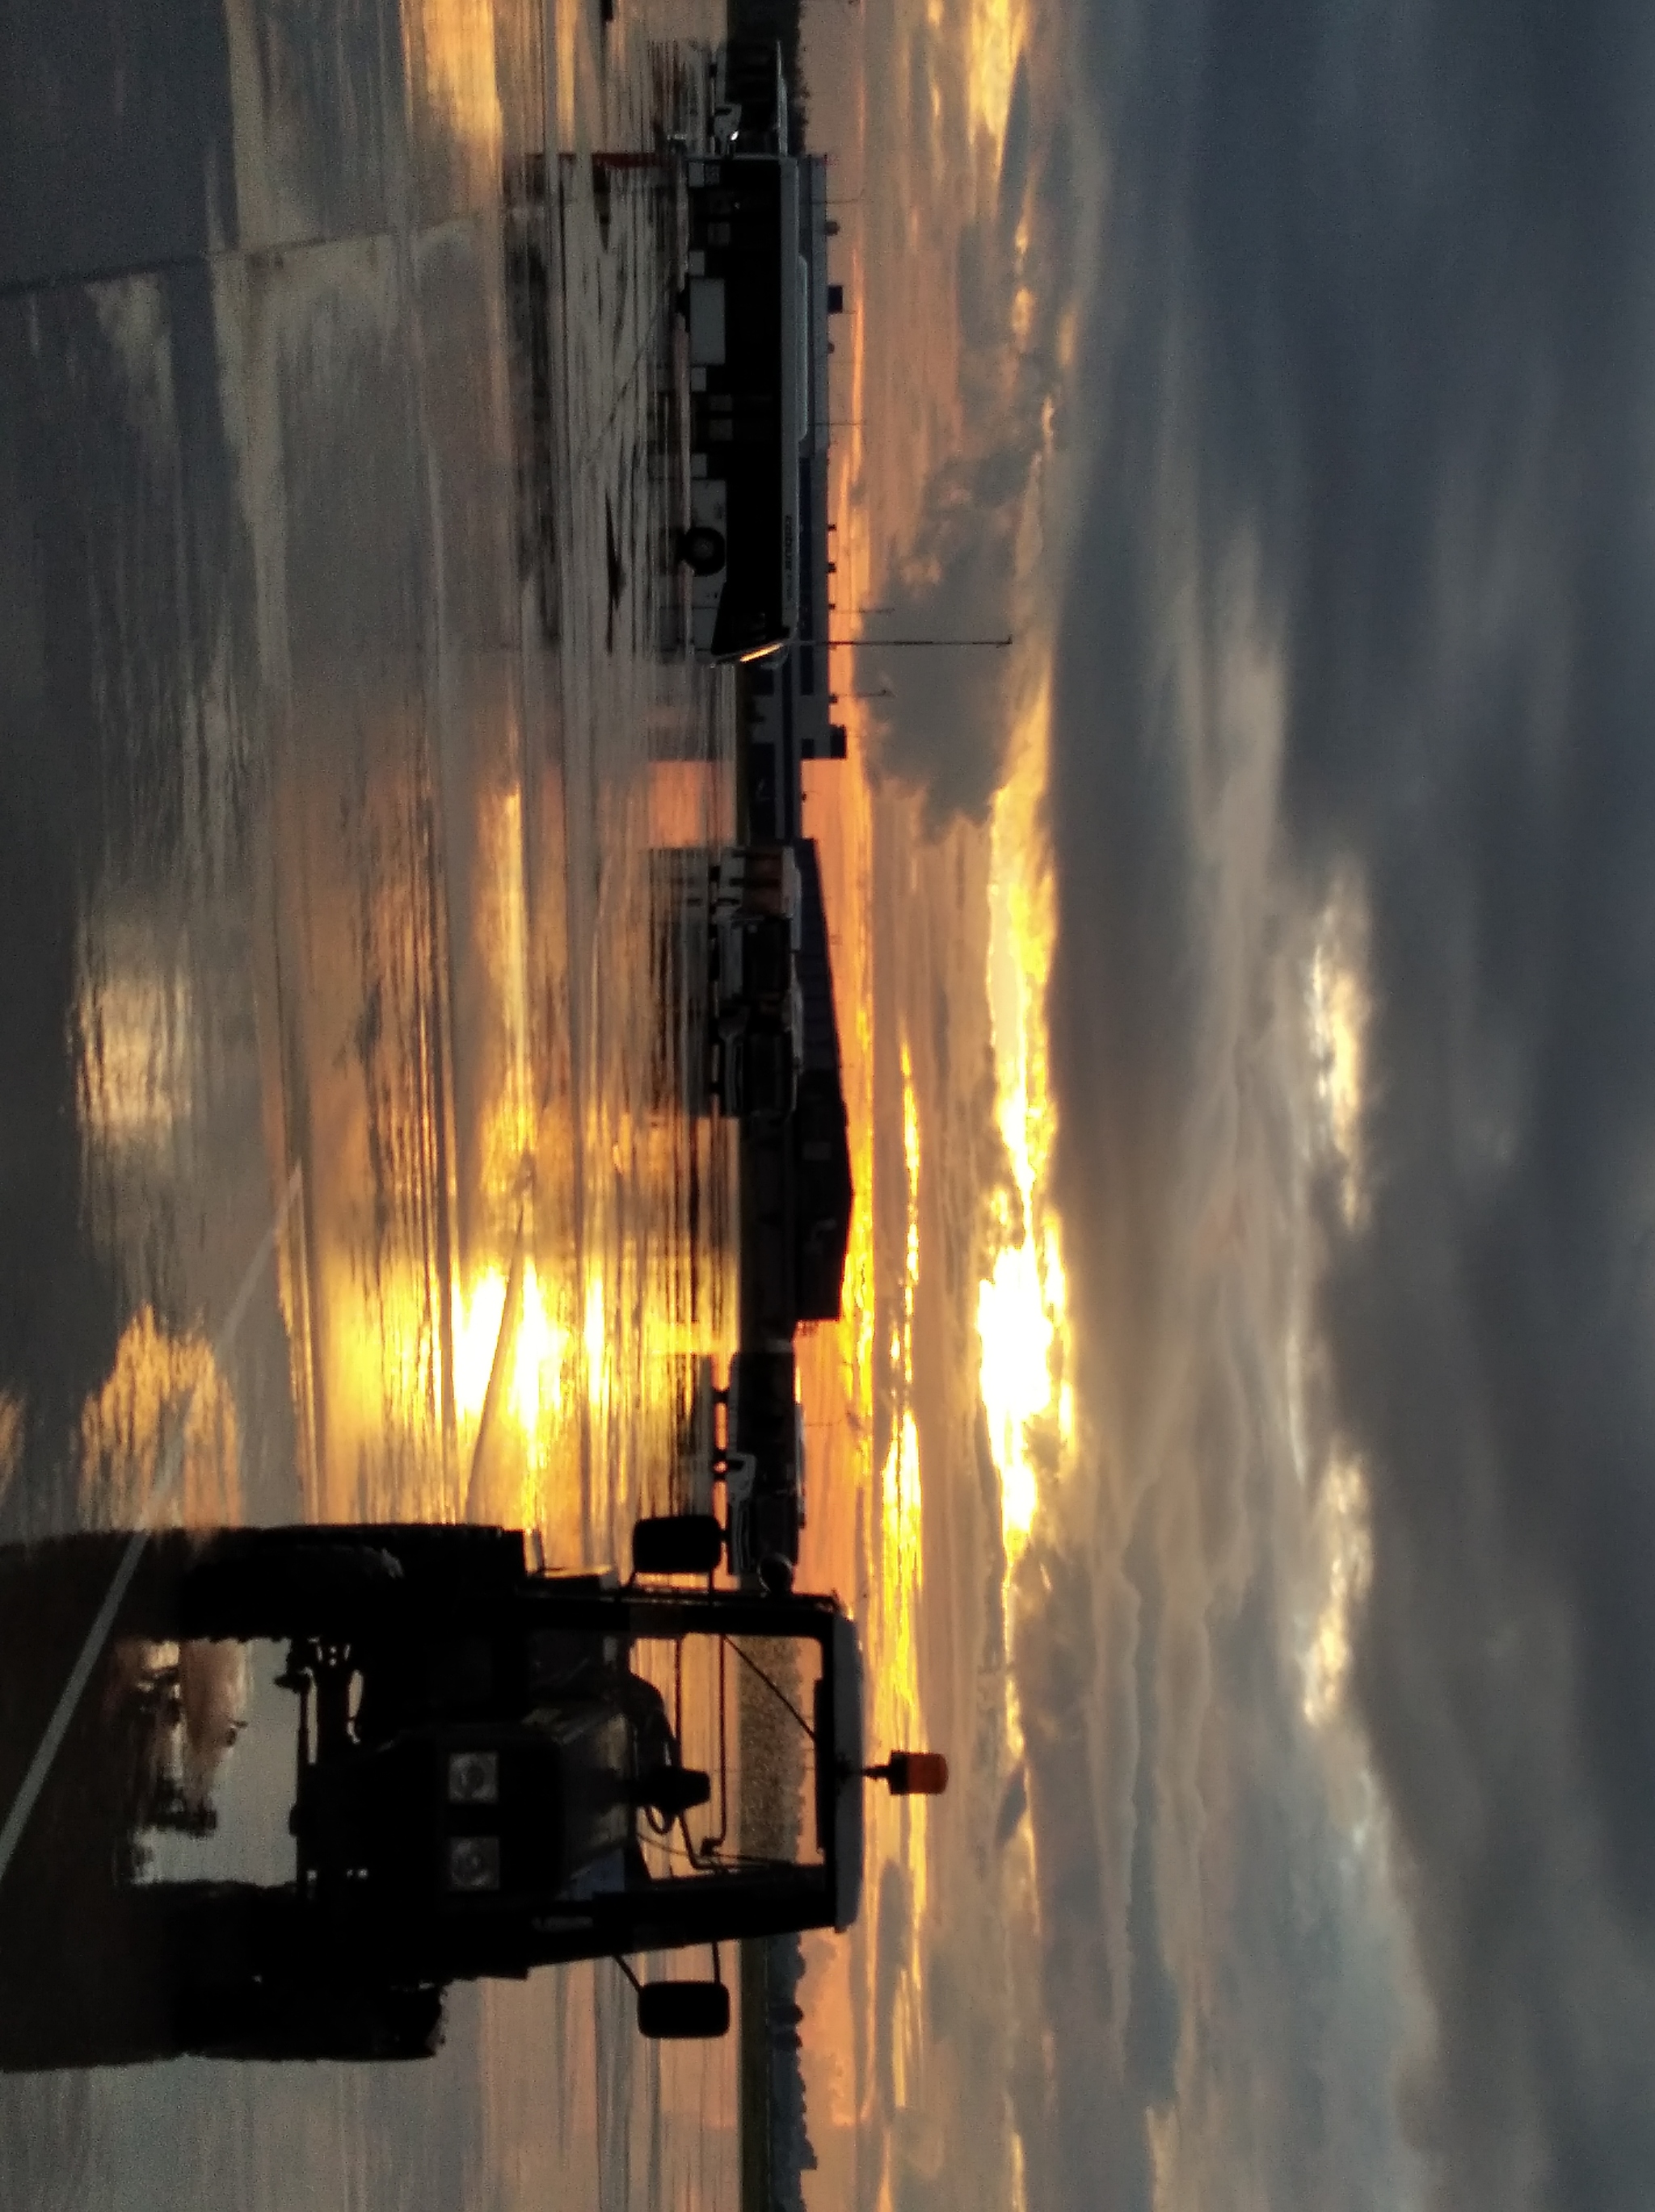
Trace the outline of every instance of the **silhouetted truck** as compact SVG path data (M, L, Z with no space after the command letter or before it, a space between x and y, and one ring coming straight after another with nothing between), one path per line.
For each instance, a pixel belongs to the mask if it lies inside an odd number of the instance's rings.
M715 1483L724 1486L727 1563L732 1575L779 1591L790 1588L806 1522L806 1451L803 1407L798 1397L794 1348L788 1343L738 1351L732 1356L726 1388L715 1387L709 1359L698 1375L690 1443L691 1492L697 1503L710 1500ZM715 1409L722 1408L722 1437L719 1436Z
M726 847L714 852L709 863L709 1088L726 1115L733 1118L784 1119L794 1109L803 1054L803 1009L797 970L800 940L800 880L796 860L790 847Z
M654 920L654 963L660 1025L654 1088L663 1104L678 1093L686 1111L715 1111L741 1121L784 1122L794 1106L804 1048L805 1014L799 978L800 870L793 850L781 846L659 848L649 859Z
M636 1524L633 1577L543 1571L516 1531L458 1526L305 1527L156 1538L133 1573L129 1538L71 1537L0 1556L0 1579L97 1577L113 1559L129 1578L115 1627L122 1638L277 1640L297 1711L291 1876L280 1884L156 1881L126 1892L120 1945L143 1952L163 1996L143 2020L101 2002L79 2024L58 2020L31 2052L21 2020L6 2021L6 2065L113 2063L186 2051L240 2058L409 2058L436 2046L447 1985L578 1959L612 1959L636 1981L641 2031L654 2037L721 2035L730 2017L719 1948L746 1937L851 1924L858 1910L862 1869L863 1686L855 1630L834 1598L714 1587L725 1534L709 1515L678 1515ZM629 1955L699 1949L712 1973L636 1983ZM769 1730L761 1756L743 1765L756 1730Z
M731 1359L725 1419L737 1469L725 1477L728 1563L732 1574L756 1576L784 1587L797 1565L806 1518L804 1411L798 1397L794 1351L791 1344L739 1351Z

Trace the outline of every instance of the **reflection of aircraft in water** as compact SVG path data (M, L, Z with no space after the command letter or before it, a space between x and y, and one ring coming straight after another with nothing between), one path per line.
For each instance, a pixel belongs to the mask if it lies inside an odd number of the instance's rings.
M152 1541L123 1600L116 1632L130 1637L282 1641L298 1711L293 1879L279 1885L162 1881L109 1889L103 1905L69 1923L82 1942L136 1973L142 1998L114 2003L93 1974L88 2003L46 2002L6 1987L0 2005L0 2063L12 2067L127 2062L187 2051L234 2057L408 2058L436 2047L446 1987L457 1979L522 1975L538 1964L710 1947L714 1978L661 1980L638 1987L638 2024L647 2036L718 2036L729 2024L717 1947L740 1938L852 1923L861 1893L863 1776L877 1771L897 1791L941 1788L944 1763L917 1753L864 1768L861 1669L853 1628L834 1599L531 1569L520 1533L481 1528L397 1525L235 1531ZM634 1560L645 1574L710 1576L723 1539L715 1521L687 1515L638 1524ZM8 1585L102 1573L128 1540L70 1536L0 1559ZM696 1731L703 1765L687 1763L687 1731Z

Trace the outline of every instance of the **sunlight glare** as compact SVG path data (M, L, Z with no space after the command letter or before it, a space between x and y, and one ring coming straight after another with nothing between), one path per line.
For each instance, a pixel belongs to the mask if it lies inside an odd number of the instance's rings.
M974 0L968 15L966 63L973 141L986 143L996 165L999 161L1018 58L1024 41L1026 10L1022 0Z
M607 1378L605 1370L606 1333L603 1282L596 1272L589 1277L587 1290L582 1334L587 1401L595 1408L600 1408L607 1398Z
M482 1273L468 1296L457 1298L453 1328L453 1395L457 1416L463 1429L472 1432L482 1417L504 1316L507 1282L503 1272L492 1267Z
M914 1311L918 1266L922 1157L918 1103L907 1040L901 1049L907 1230L901 1312L891 1345L899 1406L879 1482L881 1602L867 1625L870 1644L868 1677L873 1691L875 1734L881 1741L896 1744L923 1738L917 1634L923 1589L923 1517L920 1444L912 1398ZM914 1799L901 1814L907 1844L899 1851L894 1835L890 1840L891 1856L902 1857L910 1880L913 1928L922 1923L925 1894L927 1800ZM876 1801L876 1821L897 1819L896 1801ZM910 1978L917 1987L917 1958L910 1962Z
M502 1409L508 1411L527 1446L535 1446L544 1414L560 1412L563 1402L563 1368L568 1347L567 1334L551 1318L536 1268L531 1261L525 1265L516 1312L506 1315L507 1277L496 1267L484 1270L468 1297L459 1300L454 1330L454 1398L461 1426L473 1430L481 1419L497 1358L504 1357ZM510 1347L502 1346L502 1330L509 1328Z
M1313 1534L1321 1555L1322 1601L1303 1661L1305 1717L1313 1726L1325 1726L1342 1708L1351 1669L1356 1621L1372 1582L1373 1558L1368 1486L1360 1462L1339 1458L1326 1470L1313 1516Z
M1363 1147L1363 1123L1366 1089L1367 1036L1371 1012L1366 981L1366 913L1359 889L1343 880L1335 889L1318 925L1307 981L1307 1006L1318 1106L1324 1139L1338 1162L1341 1209L1347 1228L1358 1230L1366 1219L1369 1199Z
M1046 1182L1054 1127L1048 1091L1044 1000L1056 927L1051 884L1039 818L1045 786L1048 700L1043 690L1018 733L1013 773L996 799L992 823L991 920L989 982L997 1079L997 1119L1013 1187L1006 1208L1011 1218L978 1294L981 1391L1001 1486L1002 1530L1009 1572L1028 1541L1040 1500L1039 1439L1055 1439L1060 1454L1069 1444L1074 1424L1074 1392L1065 1379L1067 1291L1056 1218L1047 1205Z
M238 1427L234 1396L206 1339L193 1334L174 1335L157 1321L154 1310L146 1304L129 1321L118 1343L108 1378L82 1407L80 1425L80 1476L83 1515L89 1526L130 1526L145 1514L175 1423L184 1423L182 1465L168 1516L189 1526L215 1526L237 1519L240 1504Z

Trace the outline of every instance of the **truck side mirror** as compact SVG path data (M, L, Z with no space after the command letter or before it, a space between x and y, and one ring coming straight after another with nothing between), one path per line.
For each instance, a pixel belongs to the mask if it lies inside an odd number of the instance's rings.
M724 1554L724 1531L714 1516L690 1513L641 1518L634 1526L632 1539L633 1569L637 1575L705 1575L715 1571Z
M648 2040L719 2039L729 2033L731 2011L728 1989L719 1981L672 1980L642 1984L637 1990L636 2016L639 2033Z

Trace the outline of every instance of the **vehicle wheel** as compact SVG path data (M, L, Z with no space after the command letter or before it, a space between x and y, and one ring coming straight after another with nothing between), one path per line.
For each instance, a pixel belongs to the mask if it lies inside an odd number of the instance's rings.
M642 1518L633 1529L632 1553L634 1572L642 1575L703 1575L714 1572L723 1557L724 1533L716 1517L708 1514L679 1514Z
M385 1990L378 2000L368 2032L369 2052L374 2059L410 2060L433 2057L443 2044L445 2026L444 1994L438 1986Z
M718 2039L729 2033L731 2009L728 1990L718 1982L667 1981L642 1985L637 1996L637 2023L640 2033L648 2039Z
M710 526L696 524L679 533L678 548L679 559L697 576L707 577L715 574L726 566L727 547L723 532Z
M292 1540L284 1531L238 1531L216 1539L185 1576L178 1602L181 1634L205 1639L241 1640L353 1633L362 1624L362 1615L405 1580L401 1563L386 1551L368 1542Z
M175 2014L179 2049L222 2059L405 2061L430 2057L443 2040L443 1995L441 1988L377 1989L352 1985L309 1988L275 1975L183 1991Z

